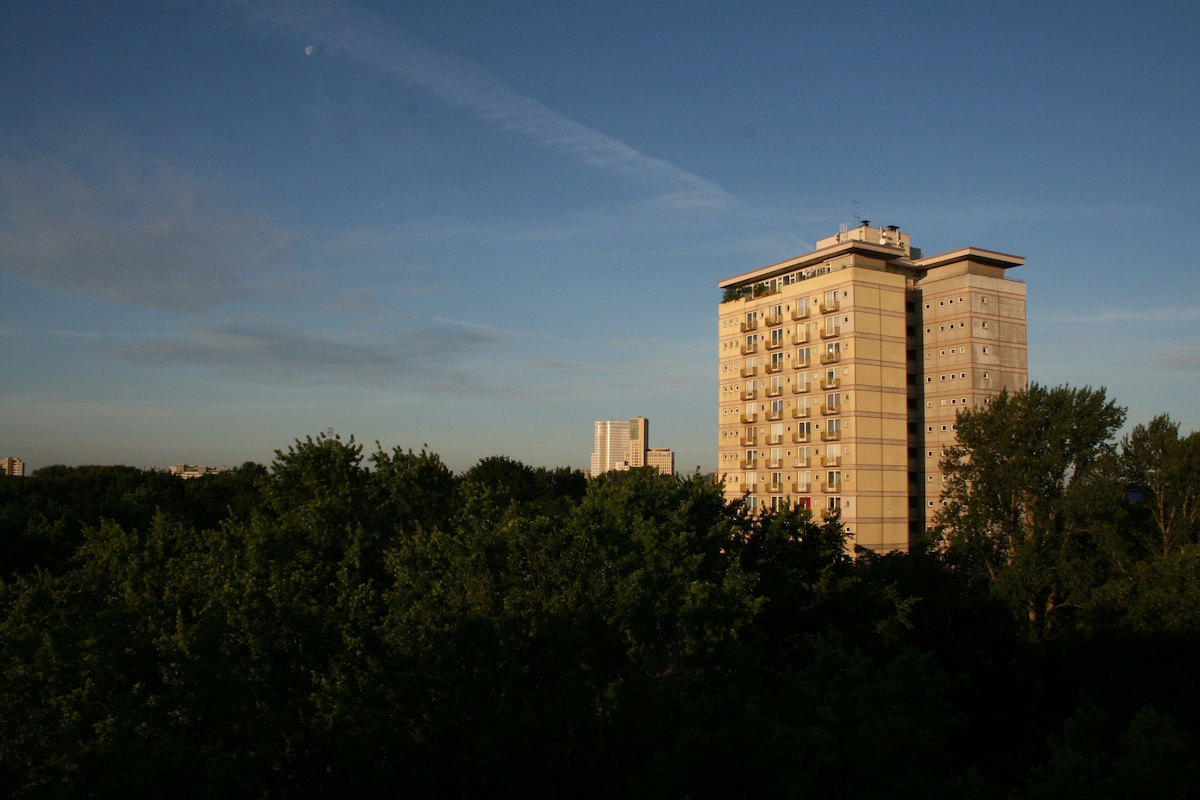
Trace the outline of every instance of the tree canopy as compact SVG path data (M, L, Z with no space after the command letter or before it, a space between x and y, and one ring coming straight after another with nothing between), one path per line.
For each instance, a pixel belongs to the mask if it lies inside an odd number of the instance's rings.
M10 796L168 794L190 796L351 794L760 797L1042 797L1070 792L1092 796L1178 796L1193 786L1200 692L1189 687L1200 625L1190 441L1165 417L1112 442L1122 414L1100 391L1034 388L959 417L962 447L948 455L949 503L939 520L943 537L910 554L851 553L839 519L790 508L756 517L702 476L666 476L644 469L593 477L492 456L457 475L429 450L364 450L355 440L318 434L278 451L273 463L191 480L125 468L52 468L0 485L4 565L0 597L0 789Z

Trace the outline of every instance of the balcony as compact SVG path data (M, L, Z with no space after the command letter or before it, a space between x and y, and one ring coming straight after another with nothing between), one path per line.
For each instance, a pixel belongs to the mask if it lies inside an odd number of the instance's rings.
M834 300L820 303L819 308L822 315L839 311L839 303L836 299Z
M766 350L777 350L782 348L784 344L784 340L781 338L777 339L773 338L766 342Z
M765 320L767 326L770 327L777 326L783 323L784 319L782 313L772 313L766 315Z
M809 494L811 490L811 483L792 483L792 492L796 494Z
M821 405L821 412L823 416L828 416L839 415L841 412L841 403L826 403Z
M840 441L841 437L840 434L840 430L826 430L821 432L820 439L824 442L829 442Z
M744 470L753 469L757 468L757 459L745 459L740 461L739 462L739 467Z
M748 332L756 330L758 325L757 319L753 320L744 321L740 324L740 328L742 332Z
M808 332L807 326L802 326L791 336L791 343L795 345L800 345L808 343L811 340Z
M834 455L836 456L822 456L820 460L823 467L840 467L841 463L841 456Z
M751 377L757 374L757 366L743 366L740 373L742 377Z
M783 434L771 434L766 437L767 445L773 446L782 444L784 438Z
M773 494L779 494L783 492L783 484L779 483L772 483L767 485L767 492Z
M791 316L792 320L798 321L807 319L810 315L810 308L807 304L803 306L798 306L792 311Z
M757 436L744 436L739 439L740 445L744 447L752 447L757 446Z
M740 396L742 400L749 400L756 399L757 394L757 390L743 390Z
M766 392L766 396L771 398L778 397L782 395L782 385L772 385L767 388Z
M840 351L831 351L820 354L820 363L824 365L836 363L840 362Z
M759 489L758 483L748 483L743 485L743 492L746 494L757 494Z
M834 326L832 327L825 327L820 329L820 339L829 339L838 337L840 334L840 326Z
M794 469L808 469L811 465L811 458L798 456L793 460L792 467Z
M792 394L802 394L810 391L810 383L806 381L804 382L797 382L792 384Z
M765 419L768 421L778 421L782 419L783 415L782 409L773 409L765 412Z
M792 369L807 369L810 365L810 360L806 357L797 356L792 362Z
M831 379L827 378L821 380L820 383L822 390L828 391L838 389L840 388L840 379L835 377Z
M765 370L768 374L772 374L781 372L783 367L783 361L773 361L765 365Z
M782 469L783 465L783 459L768 459L766 463L766 469L775 470Z
M821 491L826 494L833 494L841 492L841 481L835 481L831 482L821 482Z
M795 432L792 436L792 443L805 444L811 440L808 432Z
M757 352L757 343L755 342L741 345L740 351L742 355L747 355L752 354Z
M794 407L791 415L793 419L805 419L810 417L811 410L808 405Z
M753 423L757 422L757 412L752 412L748 413L743 411L740 418L742 423Z

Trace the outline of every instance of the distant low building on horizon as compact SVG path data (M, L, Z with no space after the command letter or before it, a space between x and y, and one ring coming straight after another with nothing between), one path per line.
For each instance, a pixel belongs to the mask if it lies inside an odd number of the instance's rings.
M643 417L634 417L627 420L607 420L594 422L594 448L591 458L589 476L593 477L611 471L621 471L648 466L654 467L664 474L674 474L674 452L664 448L649 448L648 420Z
M24 476L25 466L23 461L19 458L10 456L0 459L0 475L6 476L17 477Z
M169 473L185 479L192 479L214 474L231 471L227 466L217 467L210 467L203 465L182 464L176 464L168 468Z

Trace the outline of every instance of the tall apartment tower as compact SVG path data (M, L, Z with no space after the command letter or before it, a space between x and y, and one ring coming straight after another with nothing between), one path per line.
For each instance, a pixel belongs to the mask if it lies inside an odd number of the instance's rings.
M18 457L8 457L0 458L0 475L15 477L19 477L24 475L24 462Z
M1024 264L1023 257L969 247L926 258L897 227L877 228L865 222L817 242L815 251L726 279L719 284L725 293L719 311L719 464L728 500L745 496L752 510L776 509L786 502L824 512L837 510L855 544L877 551L905 550L922 536L940 502L943 480L938 464L944 448L954 443L956 413L985 405L1004 388L1013 391L1027 387L1025 284L1006 277L1005 270Z
M594 448L591 458L591 467L590 474L594 476L613 470L623 470L646 465L646 455L648 439L648 419L641 417L635 417L627 420L596 421L594 429Z

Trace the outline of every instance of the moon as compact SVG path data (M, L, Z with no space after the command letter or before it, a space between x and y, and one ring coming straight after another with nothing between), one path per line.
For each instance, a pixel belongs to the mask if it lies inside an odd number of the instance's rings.
M314 47L311 43L305 46L304 51L307 56L311 56L314 51Z

